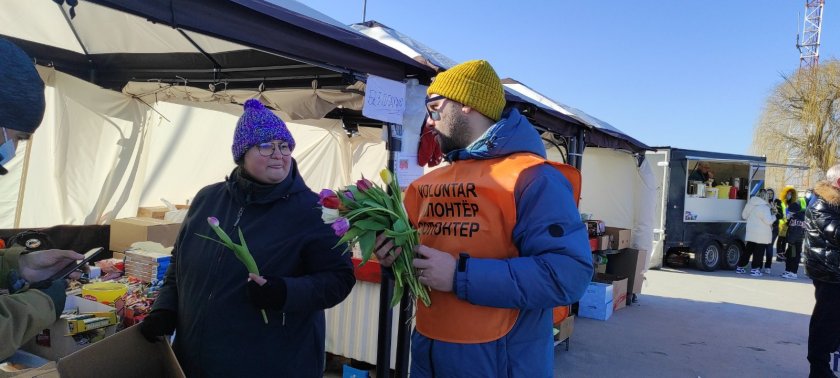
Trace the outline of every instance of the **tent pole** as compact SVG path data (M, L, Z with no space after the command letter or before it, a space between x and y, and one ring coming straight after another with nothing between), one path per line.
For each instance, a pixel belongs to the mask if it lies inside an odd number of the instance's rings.
M583 169L582 168L582 159L584 151L585 145L585 131L581 129L578 133L576 140L576 148L575 148L577 156L575 158L575 162L574 166L579 170Z
M22 173L21 175L15 214L14 228L20 228L20 221L22 213L22 205L25 193L26 182L28 175L28 169L30 160L32 143L34 139L34 134L29 139L26 144L26 151L24 157L24 162L22 168Z
M400 301L399 322L398 327L395 372L397 378L407 378L409 371L410 339L410 324L413 311L413 302L409 294L409 290L405 290Z
M379 302L376 368L376 377L390 377L390 362L393 314L390 304L390 299L393 294L394 288L394 282L388 269L382 269ZM391 125L386 123L387 135L386 147L389 151L387 167L393 172L395 157L392 130ZM390 193L390 186L388 190Z

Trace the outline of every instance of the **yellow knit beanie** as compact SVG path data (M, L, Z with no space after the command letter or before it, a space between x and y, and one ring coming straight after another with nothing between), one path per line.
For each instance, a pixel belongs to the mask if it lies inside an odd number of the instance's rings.
M506 103L503 86L499 77L489 63L484 60L472 60L457 65L438 75L427 90L427 95L437 94L471 107L494 121L498 121Z

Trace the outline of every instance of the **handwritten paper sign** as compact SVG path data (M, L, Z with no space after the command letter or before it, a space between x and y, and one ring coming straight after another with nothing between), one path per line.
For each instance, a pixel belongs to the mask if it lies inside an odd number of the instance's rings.
M386 122L398 124L402 124L406 105L406 85L401 82L395 81L372 75L369 75L366 86L365 96L365 100L362 112L364 116Z

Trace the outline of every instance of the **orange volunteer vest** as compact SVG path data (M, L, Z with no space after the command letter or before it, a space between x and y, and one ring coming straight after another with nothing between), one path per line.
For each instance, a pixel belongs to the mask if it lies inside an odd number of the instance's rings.
M421 244L449 253L457 260L459 253L466 252L473 258L486 258L503 259L517 257L519 253L512 240L512 235L517 219L514 191L519 174L528 168L540 164L549 163L563 173L571 183L576 204L580 194L580 172L569 165L551 162L530 153L518 153L504 157L485 160L464 160L428 173L412 183L406 191L405 204L410 220L419 233ZM499 308L475 305L457 298L454 293L430 290L431 306L427 307L418 301L416 316L416 327L418 332L432 339L456 343L482 343L496 340L507 334L512 328L519 313L519 309Z

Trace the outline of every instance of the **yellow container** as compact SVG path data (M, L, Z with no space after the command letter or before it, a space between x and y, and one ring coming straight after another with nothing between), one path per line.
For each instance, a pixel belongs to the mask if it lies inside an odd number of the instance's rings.
M127 285L113 282L98 282L87 284L82 286L82 296L86 299L93 300L104 304L111 305L119 298L127 292Z
M729 199L729 194L731 189L731 185L717 185L719 186L714 187L718 189L718 198L721 199Z

